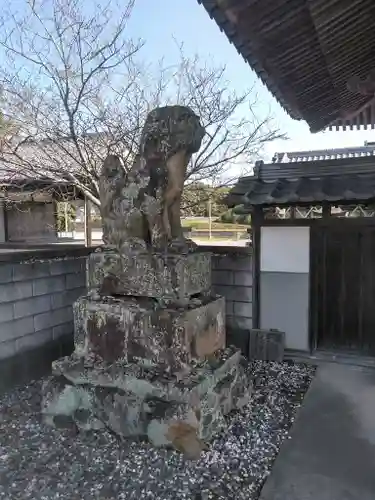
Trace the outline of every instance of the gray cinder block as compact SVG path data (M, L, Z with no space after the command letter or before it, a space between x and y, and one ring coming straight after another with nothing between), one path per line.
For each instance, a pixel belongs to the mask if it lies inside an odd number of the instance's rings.
M248 318L242 317L237 316L227 315L226 320L227 322L227 326L234 329L247 330L252 328L252 318Z
M56 293L51 295L51 303L52 309L58 309L69 306L72 306L75 301L82 295L85 293L85 287L77 288L70 290L64 290L66 291Z
M24 299L32 296L32 281L25 281L27 282L11 283L0 285L0 303L12 302Z
M50 267L50 275L63 275L73 273L85 273L85 259L80 258L78 259L64 259L58 260L51 262Z
M79 273L77 274L67 274L66 277L66 287L68 290L78 288L85 287L86 277L83 273Z
M0 342L0 361L11 357L15 355L17 351L16 346L16 342L15 338L4 342Z
M72 307L66 307L61 309L57 309L46 313L39 314L34 316L34 323L35 331L38 331L65 323L73 321L73 312Z
M251 271L252 267L252 263L251 258L248 257L250 256L244 255L235 254L233 255L227 256L226 260L223 259L223 261L222 265L227 269L235 271Z
M65 276L53 276L55 277L44 278L33 280L33 295L35 296L53 293L65 290L66 287L65 282Z
M53 339L55 340L59 338L64 336L71 335L73 339L73 334L74 326L72 321L70 321L53 327Z
M34 331L33 316L28 317L10 321L8 322L0 324L0 342L5 342L9 340L13 340L26 335L32 334Z
M252 287L253 283L252 274L252 272L248 271L249 272L244 272L236 271L234 274L234 284L237 286L241 286Z
M234 274L232 271L220 270L217 269L212 271L212 282L216 285L233 285L234 282L233 277L234 279Z
M0 283L8 283L12 281L13 271L13 269L12 264L8 263L2 263L4 264L0 264Z
M32 297L22 300L18 301L14 303L14 318L20 318L34 315L40 313L49 311L51 308L51 303L49 294L36 297Z
M16 339L17 352L20 352L33 349L47 343L52 340L52 328L46 328L48 329L41 330L32 334L27 335Z
M20 281L24 281L46 277L50 275L50 264L47 262L26 262L24 263L18 263L13 265L13 281L17 282Z
M14 312L13 303L9 302L8 303L0 304L0 323L11 321L14 317Z
M252 318L252 304L248 302L235 302L234 305L234 315L237 316L248 318Z

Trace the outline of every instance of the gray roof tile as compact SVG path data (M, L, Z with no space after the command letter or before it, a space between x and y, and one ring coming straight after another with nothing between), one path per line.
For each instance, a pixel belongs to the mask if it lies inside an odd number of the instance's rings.
M228 205L233 206L243 204L246 206L261 205L265 206L276 205L301 204L312 204L326 202L337 203L375 200L375 173L369 174L354 174L338 176L324 176L319 178L303 177L292 179L285 179L263 180L252 177L243 178L232 191L228 198Z

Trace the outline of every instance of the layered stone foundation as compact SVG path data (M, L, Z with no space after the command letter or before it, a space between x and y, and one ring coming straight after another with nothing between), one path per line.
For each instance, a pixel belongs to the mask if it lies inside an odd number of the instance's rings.
M53 366L54 377L46 383L44 390L45 397L43 411L46 422L52 425L64 427L74 425L83 430L98 429L107 426L122 437L145 436L156 446L178 446L179 437L190 430L190 439L207 441L225 426L224 416L234 408L240 408L249 402L251 394L247 375L238 352L232 349L225 349L216 352L211 358L197 363L188 370L167 374L157 365L128 364L121 360L114 363L106 363L93 357L84 358L76 355L55 362Z
M234 409L238 409L249 402L251 395L251 379L239 351L225 346L225 299L211 294L210 287L210 254L190 252L183 255L146 253L123 256L107 250L92 255L90 266L90 280L91 290L74 304L75 338L75 351L72 356L56 361L53 365L53 377L45 384L42 412L47 423L59 427L74 426L80 430L108 428L123 437L143 436L156 446L172 446L181 451L189 458L197 458L208 440L225 427L225 415Z

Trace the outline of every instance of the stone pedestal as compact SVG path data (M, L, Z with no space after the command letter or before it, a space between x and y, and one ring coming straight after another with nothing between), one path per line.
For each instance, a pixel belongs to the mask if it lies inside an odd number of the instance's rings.
M103 297L96 295L79 298L74 307L76 352L83 356L93 354L104 361L111 362L121 359L124 363L150 362L177 369L197 358L202 359L225 347L225 305L223 297L213 298L205 296L191 301L189 305L180 308L162 307L152 299L128 297Z
M156 446L174 446L190 458L197 458L208 440L225 426L224 416L233 409L237 409L248 403L251 395L251 382L239 351L233 348L225 348L225 299L211 294L210 254L197 252L182 255L139 252L127 256L111 251L100 251L90 257L90 291L74 303L75 339L75 351L72 356L56 361L53 366L53 377L45 384L42 410L46 423L59 427L74 426L82 430L108 428L124 437L145 436Z
M191 252L183 254L177 254L150 252L136 252L129 254L122 254L106 249L91 254L89 261L89 288L97 288L102 295L127 295L141 297L150 297L166 301L181 302L188 302L190 297L197 294L209 292L211 285L211 254L202 252Z
M74 426L83 430L107 427L123 437L146 436L155 446L174 446L190 458L197 458L208 440L225 426L224 416L233 409L237 409L248 403L251 393L251 383L238 350L225 348L225 299L212 295L210 289L210 254L197 252L179 255L141 252L125 256L112 251L100 251L90 257L90 291L74 303L75 337L75 351L72 356L56 361L53 366L53 378L44 386L43 413L46 423L59 427Z

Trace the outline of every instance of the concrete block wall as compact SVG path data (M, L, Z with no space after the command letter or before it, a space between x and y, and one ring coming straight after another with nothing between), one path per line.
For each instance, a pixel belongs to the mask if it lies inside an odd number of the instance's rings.
M86 289L86 257L77 257L47 260L43 261L9 262L0 262L0 361L17 355L23 352L37 348L52 341L58 341L61 337L68 336L72 337L73 331L73 323L72 304Z
M237 247L204 247L213 253L212 262L212 287L214 292L225 297L226 301L226 316L227 326L231 328L240 330L252 328L252 306L253 296L252 263L252 252L251 248Z

